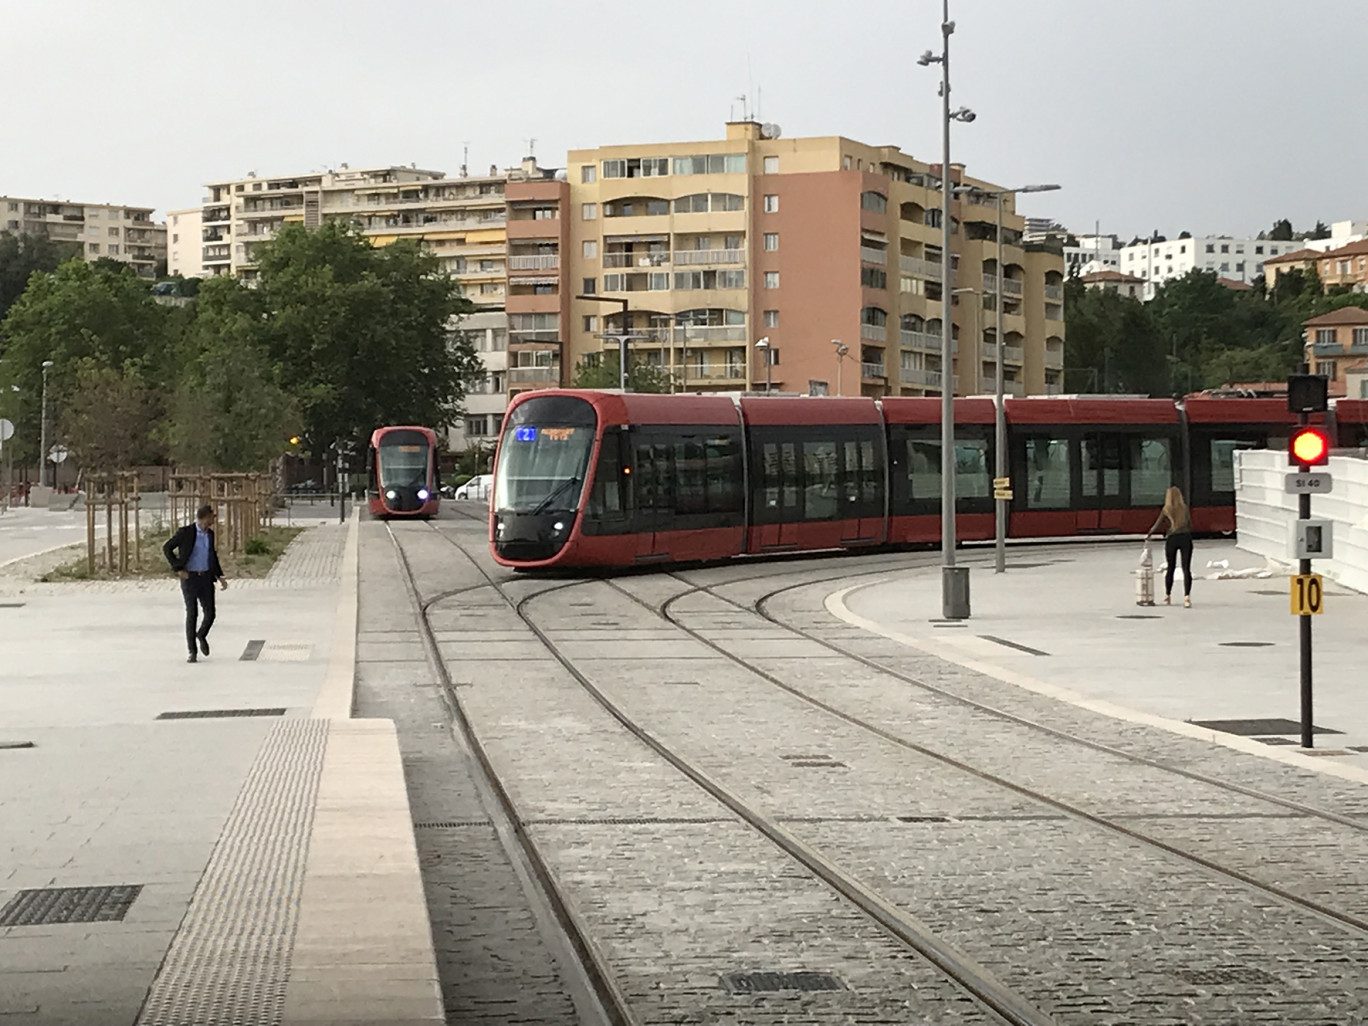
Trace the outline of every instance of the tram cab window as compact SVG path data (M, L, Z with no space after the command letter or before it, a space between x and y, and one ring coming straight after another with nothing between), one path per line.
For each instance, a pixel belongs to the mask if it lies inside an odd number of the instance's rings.
M1026 458L1026 509L1067 509L1071 507L1070 484L1070 447L1067 439L1036 436L1025 438Z
M1114 435L1104 435L1099 437L1087 437L1082 440L1080 448L1082 474L1081 481L1083 498L1095 498L1099 497L1099 477L1102 496L1115 498L1121 495L1121 439Z
M621 454L621 435L616 433L605 434L601 443L587 509L588 516L592 518L622 517L624 508L623 493L625 481L622 473Z

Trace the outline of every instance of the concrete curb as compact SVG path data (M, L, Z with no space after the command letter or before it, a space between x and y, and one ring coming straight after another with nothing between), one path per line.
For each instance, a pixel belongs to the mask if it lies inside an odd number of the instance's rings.
M392 720L331 720L311 834L282 1022L286 1024L412 1024L445 1022L443 1003L396 730Z
M826 597L824 605L828 612L840 620L922 652L1015 686L1116 719L1157 728L1179 735L1215 744L1288 765L1359 783L1368 783L1368 771L1332 762L1327 759L1269 746L1253 740L1130 708L1086 695L992 663L970 658L950 646L924 640L893 630L853 612L845 605L845 598L852 593L886 583L894 577L889 576L840 589Z
M339 720L350 719L353 711L356 656L356 639L358 627L359 557L359 509L354 511L349 523L342 561L338 605L328 670L312 711L312 717Z

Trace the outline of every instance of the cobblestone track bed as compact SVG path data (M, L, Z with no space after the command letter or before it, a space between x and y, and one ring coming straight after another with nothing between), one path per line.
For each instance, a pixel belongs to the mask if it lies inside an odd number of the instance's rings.
M1271 810L1243 796L1237 796L1234 802L1212 803L1208 800L1193 803L1191 795L1180 794L1170 808L1164 804L1172 799L1148 800L1149 812L1182 816L1169 839L1179 843L1208 841L1216 856L1229 862L1232 851L1238 860L1247 861L1251 870L1300 887L1309 896L1321 898L1342 907L1357 907L1361 903L1352 896L1353 881L1362 879L1364 836L1335 823L1327 833L1324 823L1315 823L1315 833L1309 835L1306 823L1288 823L1286 814L1275 818L1271 826L1289 839L1289 844L1275 852L1271 861L1257 857L1268 845L1270 811L1283 812L1275 807ZM1194 953L1199 956L1220 944L1219 937L1233 928L1233 941L1225 947L1236 958L1260 950L1260 942L1240 944L1239 940L1250 927L1265 938L1287 938L1286 910L1256 895L1250 908L1242 910L1237 907L1241 902L1249 905L1250 897L1234 882L1204 880L1199 870L1195 882L1205 882L1207 891L1223 888L1232 892L1221 897L1222 907L1236 912L1225 931L1213 930L1210 922L1187 931L1187 936L1203 938ZM1328 981L1332 1002L1340 992L1336 990L1335 973L1325 974L1322 963L1313 958L1297 957L1296 952L1332 951L1327 959L1344 961L1353 966L1352 974L1362 974L1365 955L1361 937L1350 939L1346 951L1346 938L1334 929L1325 938L1326 924L1301 916L1307 933L1292 929L1292 950L1263 950L1264 958L1297 966L1299 979L1308 975L1323 985ZM827 659L828 669L814 668L812 658L790 658L775 660L752 659L753 664L782 676L787 682L808 675L800 684L805 688L823 690L828 700L858 704L852 694L867 701L868 686L859 691L861 682L852 680L862 667L842 673L837 661ZM1067 762L1073 756L1059 760L1049 744L1042 745L1041 734L1024 740L1030 747L1022 749L1021 738L989 740L984 744L981 723L965 737L955 737L956 741L968 746L978 755L985 751L1002 754L1008 773L1024 749L1032 757L1032 767L1042 758L1052 786L1057 786L1060 780L1051 770L1057 761ZM705 636L716 636L730 647L744 649L744 642L737 640L740 635L759 636L761 632L736 623L733 608L731 621L723 628L726 611L708 607L705 599L689 596L700 608L695 610L703 620L702 630ZM879 715L891 714L897 719L906 719L903 728L922 736L935 737L938 743L944 741L946 725L942 723L926 727L926 695L912 712L896 707L912 699L904 694L886 695ZM832 768L827 772L839 772L844 778L840 786L842 792L867 793L876 780L887 778L889 768L879 765L861 777L856 777L856 769ZM1093 773L1088 768L1074 765L1074 771L1083 779L1097 782L1097 793L1092 795L1106 812L1106 791L1116 780L1116 769L1131 769L1124 765L1110 767L1110 775ZM1115 904L1119 908L1142 909L1152 891L1142 888ZM1260 1012L1261 1020L1276 1021L1286 1012L1278 1001L1266 1003L1273 1011ZM843 752L850 750L844 742L828 745L823 753L832 759L844 759ZM1076 858L1077 837L1056 854L1055 862ZM1363 994L1355 989L1347 1002L1340 1001L1339 1006L1361 1010ZM1150 886L1161 886L1173 878L1171 871L1165 870L1156 876ZM754 722L757 718L754 710L738 710L738 719ZM1021 935L1020 929L1010 927L993 931L1009 938ZM734 681L726 688L734 706L737 701L738 689ZM1231 812L1230 805L1237 805L1245 801L1244 818ZM1179 792L1196 785L1193 781L1177 778ZM768 717L770 722L787 723L790 713ZM963 910L955 908L944 922L950 923L963 915ZM867 749L855 757L863 763L868 763L871 752ZM864 860L886 858L886 853L874 851ZM973 853L972 848L958 853L961 860L970 859ZM658 581L645 589L659 594L662 590ZM1163 787L1165 780L1149 781L1150 788ZM1204 804L1207 808L1208 816L1194 815ZM1145 832L1154 833L1153 822L1146 820ZM781 792L774 795L776 803L789 796ZM747 738L745 745L755 745L760 739ZM1252 1007L1263 1007L1259 999L1254 998ZM1144 857L1153 862L1156 857L1149 853ZM986 726L1000 729L1002 722ZM792 656L803 656L802 651L793 651ZM1145 932L1144 927L1135 930L1139 935ZM1115 976L1114 967L1109 967L1109 974ZM1168 821L1162 821L1166 829L1172 824ZM1299 825L1303 830L1299 837L1296 832ZM958 706L961 717L966 710ZM675 725L677 730L687 729L681 725ZM1253 914L1253 919L1245 920L1247 914ZM666 719L669 713L657 713ZM724 759L726 753L715 753ZM1070 903L1067 893L1064 904ZM1269 921L1268 912L1275 913ZM1175 783L1171 775L1168 783Z
M1002 1021L734 816L617 724L544 648L528 647L518 658L520 672L459 690L460 699L510 794L566 895L591 930L639 1021L655 1023L874 1023ZM455 631L468 611L477 630L504 637L521 627L524 637L534 637L510 605L492 602L489 592L468 591L432 605L433 626ZM736 995L719 985L722 974L750 971L832 971L846 986L833 992ZM577 597L588 581L554 595L555 606L569 611L557 631L573 634L580 624L611 623L618 646L654 643L659 628L639 629L648 616L636 606L610 619ZM510 595L533 596L549 587L546 581L500 580ZM457 654L444 643L442 655L450 661Z
M447 1018L452 1023L498 1026L513 1022L539 1026L558 1026L575 1021L575 1012L529 904L480 801L467 755L452 737L438 685L424 659L417 628L393 550L378 524L365 523L361 554L358 644L402 642L402 647L357 662L357 715L390 718L396 722L413 816L416 823L464 823L460 828L418 829L415 833ZM418 572L450 589L462 570L459 566L435 566L446 546L434 546Z

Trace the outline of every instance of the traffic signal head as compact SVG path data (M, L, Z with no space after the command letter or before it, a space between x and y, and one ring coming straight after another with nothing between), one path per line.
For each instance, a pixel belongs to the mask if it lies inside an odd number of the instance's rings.
M1323 465L1329 462L1330 440L1324 430L1314 427L1302 427L1294 431L1289 442L1289 455L1293 463L1310 466Z

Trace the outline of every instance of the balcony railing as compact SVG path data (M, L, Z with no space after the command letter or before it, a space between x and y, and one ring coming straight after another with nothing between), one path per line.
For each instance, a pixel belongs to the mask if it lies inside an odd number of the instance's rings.
M1063 305L1047 303L1045 309L1045 316L1047 320L1063 321Z
M877 378L881 379L886 377L883 363L873 362L861 362L861 369L862 378Z
M939 352L942 344L942 336L922 331L901 330L899 336L900 345L911 348Z
M560 372L558 367L553 366L515 367L508 368L509 382L515 384L555 384L560 382Z
M1319 356L1344 355L1344 348L1339 341L1326 342L1318 341L1313 344L1313 354Z
M536 255L510 255L508 259L508 266L510 270L550 270L559 268L559 258L557 254L538 254Z
M886 340L887 334L887 328L883 325L861 324L861 338L878 341L882 341Z
M696 366L685 368L684 377L687 383L699 383L734 382L745 378L745 367L741 365L729 365L724 367L708 366Z
M1025 392L1024 383L1014 380L1004 380L1004 395L1016 397L1024 396ZM996 394L996 378L985 377L980 380L980 392L986 394Z
M1054 396L1061 395L1063 391L1062 386L1056 383L1046 383L1044 387L1045 391L1044 394L1048 396Z
M887 250L864 246L860 246L860 257L862 261L874 263L882 265L886 264L887 258Z
M1062 301L1064 296L1064 290L1062 285L1045 284L1044 289L1045 299L1057 301Z
M1350 355L1361 355L1368 354L1368 341L1354 341L1348 346L1347 353Z
M915 275L932 280L940 281L942 277L942 266L939 262L935 262L916 257L906 256L901 256L899 260L900 270Z
M1004 279L1003 294L1007 297L1021 297L1023 293L1023 283L1009 277ZM983 277L984 291L996 294L997 290L998 276L986 273Z
M674 263L680 265L738 264L744 262L744 251L737 249L709 249L707 250L675 250L673 254Z
M1062 369L1064 362L1064 354L1062 349L1046 349L1044 355L1044 367L1052 369Z
M745 325L726 325L724 326L677 326L674 330L674 340L681 343L694 342L702 343L728 341L746 341L748 336Z
M937 388L941 387L942 375L941 371L935 371L918 368L909 368L905 367L900 369L900 379L902 383L906 384Z

